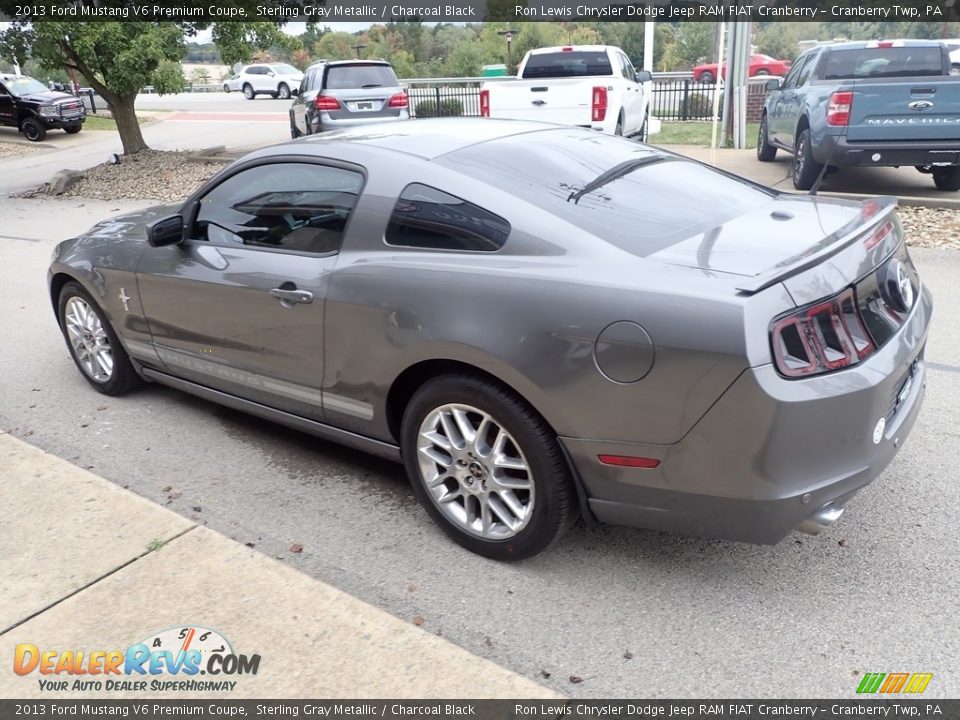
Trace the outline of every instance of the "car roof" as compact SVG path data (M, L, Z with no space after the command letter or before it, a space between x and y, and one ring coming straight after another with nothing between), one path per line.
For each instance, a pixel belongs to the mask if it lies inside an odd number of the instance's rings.
M862 41L850 41L826 44L811 49L820 49L825 48L830 50L841 49L854 49L879 48L878 43L884 43L891 42L896 44L895 47L938 47L944 42L940 40L918 39L889 39Z
M387 123L382 123L326 132L273 146L271 154L297 149L308 149L323 152L334 147L355 144L375 147L416 156L428 160L474 145L522 134L564 129L569 130L569 126L518 120L502 120L482 118L435 118Z

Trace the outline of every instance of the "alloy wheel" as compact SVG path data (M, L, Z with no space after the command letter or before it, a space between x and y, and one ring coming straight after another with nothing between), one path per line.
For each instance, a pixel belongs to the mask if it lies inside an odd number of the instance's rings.
M93 381L100 383L106 383L112 378L114 366L114 356L108 335L98 315L84 299L74 296L67 301L64 319L69 341L81 368Z
M514 537L526 527L532 517L535 499L533 476L526 458L513 436L490 414L469 405L456 403L443 405L428 413L419 427L417 439L417 461L423 485L432 501L448 520L468 533L487 540L502 540Z

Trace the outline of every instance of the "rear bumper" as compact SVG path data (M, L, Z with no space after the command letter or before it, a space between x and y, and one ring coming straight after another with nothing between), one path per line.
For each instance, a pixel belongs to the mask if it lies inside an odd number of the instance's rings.
M841 509L854 493L877 477L887 467L909 433L923 403L925 376L922 355L932 308L931 296L924 288L910 318L899 334L863 363L843 371L805 380L785 380L769 365L748 369L680 442L668 446L562 438L582 480L592 513L602 522L773 545L804 523L809 527L820 509L832 502ZM596 459L603 454L658 458L662 463L654 470L605 466ZM886 426L874 443L874 433L881 417ZM910 386L901 401L895 402L910 377Z
M814 157L817 162L840 166L909 166L954 165L960 164L960 142L953 140L922 142L850 142L846 138L828 135L824 141L814 149Z
M357 118L333 118L327 113L314 114L311 118L311 124L314 132L319 132L365 125L410 120L408 110L403 110L397 115L384 115L373 113Z

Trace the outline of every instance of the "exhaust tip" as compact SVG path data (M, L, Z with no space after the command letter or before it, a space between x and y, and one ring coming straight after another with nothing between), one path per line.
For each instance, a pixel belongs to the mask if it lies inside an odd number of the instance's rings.
M823 506L800 524L797 529L801 532L812 535L817 535L825 529L829 527L839 519L845 510L844 506L838 504L834 502L830 502Z

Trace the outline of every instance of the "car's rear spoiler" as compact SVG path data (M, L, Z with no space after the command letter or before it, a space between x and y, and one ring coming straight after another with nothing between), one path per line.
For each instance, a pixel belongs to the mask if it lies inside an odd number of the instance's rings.
M751 278L746 278L736 287L741 293L754 294L812 268L847 248L886 220L893 214L899 200L891 195L866 199L863 203L863 209L860 217L856 218L822 240L811 253L789 259L767 272ZM807 200L806 196L797 196L799 200ZM785 194L780 197L790 197Z

